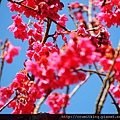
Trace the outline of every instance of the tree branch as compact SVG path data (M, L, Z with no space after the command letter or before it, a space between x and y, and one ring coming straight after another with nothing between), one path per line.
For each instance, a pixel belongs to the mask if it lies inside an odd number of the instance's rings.
M102 92L100 92L100 96L99 94L98 99L96 105L95 114L100 114L101 112L101 110L106 99L108 92L108 91L110 87L110 85L113 80L114 72L112 75L107 78L107 80L109 80L107 84L107 81L104 85L103 83Z
M51 23L52 21L49 19L48 19L45 32L44 36L42 40L42 44L44 44L46 41L48 37L48 34L50 29Z
M103 81L103 85L101 91L99 95L96 103L95 114L99 114L100 113L103 106L104 102L106 98L106 97L108 90L107 92L103 90L107 90L109 89L106 89L110 87L110 83L108 87L107 81L111 79L114 75L115 73L110 76L111 73L114 66L115 62L116 59L119 54L120 48L120 40L118 46L118 47L115 53L113 60L113 65L112 63L107 74L104 80Z
M84 83L87 82L88 78L92 75L89 73L88 74L86 77L86 79L78 84L77 85L69 95L70 98L73 97L73 96Z
M2 45L1 50L1 58L0 71L0 87L1 85L1 80L2 74L4 63L4 59L3 54L4 56L4 51L5 45Z
M21 3L24 1L24 0L21 2L20 2L13 0L7 0L10 2L15 3L22 6L26 8L37 12L38 11L34 10L36 9L29 6L27 6Z
M92 29L92 23L91 25L92 19L92 2L93 1L89 0L88 7L88 22L89 20L88 27L90 29ZM89 31L91 35L94 35L94 32L93 31Z
M3 45L1 42L1 58L0 71L0 83L1 83L2 71L3 71L4 63L4 53L8 39L6 39ZM1 84L0 85L1 88Z
M118 113L120 114L120 110L118 104L117 102L116 104L116 101L113 96L109 91L108 93L112 100L114 105L115 105L116 108ZM102 82L103 84L103 79L99 73L98 75ZM94 64L96 71L99 72L97 67L96 64Z
M50 90L49 92L38 101L35 108L33 112L33 114L38 114L38 112L42 104L46 99L51 92Z
M66 110L68 98L66 98L65 102L66 102L64 107L63 108L63 113L66 114ZM69 86L67 86L66 93L68 96L69 92Z
M49 19L55 23L56 24L63 29L68 32L70 32L70 30L69 30L65 27L58 23L56 22L58 21L56 21L50 17L47 18Z
M75 26L76 26L77 29L78 27L78 25L75 19L74 18L74 17L69 4L68 3L68 7L69 15L73 21Z
M106 76L106 74L102 73L99 72L99 71L88 69L84 69L79 67L75 69L78 70L86 72L95 73L99 75Z
M5 104L3 104L5 105L0 108L0 112L6 107L13 101L18 97L16 95L15 97L11 99Z

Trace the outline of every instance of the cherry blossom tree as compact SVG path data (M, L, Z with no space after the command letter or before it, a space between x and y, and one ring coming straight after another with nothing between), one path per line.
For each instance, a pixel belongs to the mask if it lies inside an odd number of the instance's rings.
M9 0L7 5L13 13L12 19L13 23L8 27L9 31L13 33L15 38L23 42L28 41L28 47L26 53L27 58L23 62L24 67L16 73L15 77L8 87L0 86L0 112L7 107L13 109L13 114L38 114L40 111L40 107L46 100L46 104L52 109L47 113L56 114L65 114L67 106L70 105L70 100L73 96L84 83L88 81L90 76L97 74L99 78L102 82L102 87L100 92L96 101L94 114L100 114L104 105L108 93L111 98L118 114L120 113L120 107L119 109L120 99L120 43L118 43L118 48L113 48L112 43L110 40L110 34L107 29L114 25L114 26L119 27L120 23L120 0L88 0L88 5L86 5L76 1L68 4L68 13L71 19L75 26L75 29L68 29L66 23L70 21L66 14L59 14L66 4L63 3L59 0ZM8 38L5 42L1 42L1 54L0 58L1 62L0 73L0 78L1 78L5 60L9 65L13 62L15 56L19 55L19 52L22 48L13 45ZM55 92L55 90L67 88L65 93ZM70 94L69 90L71 85L77 85ZM62 41L63 44L60 46L58 45L58 41ZM54 28L53 33L49 33L51 28ZM27 24L22 17L24 17L28 20ZM51 27L54 25L56 27Z

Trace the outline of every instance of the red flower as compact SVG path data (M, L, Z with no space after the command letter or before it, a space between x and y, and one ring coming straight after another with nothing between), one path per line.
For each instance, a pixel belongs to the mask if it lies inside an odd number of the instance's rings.
M63 107L68 105L69 97L67 94L53 93L51 93L48 97L48 101L47 99L46 104L48 104L49 105L51 109L50 113L54 114L57 113L55 114L59 113L60 109Z
M64 28L65 26L66 21L68 21L68 19L66 15L64 14L62 15L60 15L60 17L58 21L56 22L59 24L63 26ZM64 30L59 26L57 24L57 30L59 31Z
M14 23L10 26L8 28L10 31L14 33L15 38L21 39L23 41L28 38L28 35L26 29L28 27L27 24L25 24L22 20L22 18L19 14L17 15L12 16L12 18L14 21Z
M9 41L9 46L8 44L7 49L4 53L5 59L7 63L12 63L13 59L14 56L18 55L19 51L21 48L19 47L13 46Z

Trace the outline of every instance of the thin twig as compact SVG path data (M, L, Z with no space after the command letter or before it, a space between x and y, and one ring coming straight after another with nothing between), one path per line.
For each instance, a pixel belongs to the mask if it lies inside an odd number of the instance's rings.
M5 44L6 44L8 40L6 39L5 43L3 45L2 43L1 50L1 59L0 72L0 83L1 83L2 71L3 71L4 63L4 56L5 46L6 48ZM1 84L0 85L1 88Z
M86 79L78 84L77 85L69 95L70 98L73 97L73 96L82 85L86 82L87 82L88 78L92 75L89 73L88 74L86 77Z
M63 108L63 113L66 114L66 110L68 99L68 97L67 97L65 101L66 102L64 107ZM69 84L67 87L66 93L68 96L69 93Z
M4 51L4 47L5 49L4 45L2 45L1 52L1 59L0 72L0 83L1 83L2 71L3 71L4 61L4 56L3 58ZM0 86L1 86L1 85L0 84Z
M91 25L92 19L92 2L93 1L89 0L88 7L88 22L89 20L88 28L91 29L92 29L92 23ZM92 31L90 31L91 35L94 35L94 32Z
M38 101L34 110L33 114L38 114L38 112L42 104L46 99L51 92L52 91L49 92Z
M99 75L106 76L106 74L98 72L99 71L89 69L77 68L75 69L78 70L86 72L95 73Z
M111 93L109 91L109 94L113 101L113 103L115 106L117 110L117 114L120 114L120 110L119 105L116 101Z
M100 28L100 26L96 26L98 27L93 27L86 30L87 32L92 31L98 31ZM89 27L91 27L90 25Z
M18 97L16 95L15 97L11 99L5 104L0 108L0 112L6 107L13 101Z
M26 0L16 0L18 1L14 0L8 0L8 1L16 3L21 3L25 1Z
M72 11L69 4L68 3L68 7L69 15L73 21L75 26L76 26L77 29L78 27L78 25L75 19L74 18Z
M65 27L60 24L56 21L50 17L47 18L49 19L59 26L65 30L65 31L70 32L70 30L69 30Z
M48 19L45 32L44 36L42 40L42 43L45 43L48 37L49 29L50 31L51 22L53 22L49 19Z
M14 0L15 1L11 0L7 0L10 2L15 3L22 6L26 8L34 11L36 12L38 11L34 10L36 9L29 6L27 6L23 4L21 3L23 2L19 2Z

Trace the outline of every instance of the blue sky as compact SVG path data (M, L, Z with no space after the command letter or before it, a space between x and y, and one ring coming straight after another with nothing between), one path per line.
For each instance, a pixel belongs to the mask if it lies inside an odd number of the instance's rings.
M23 49L20 52L19 56L15 57L13 63L11 64L7 64L6 61L4 67L3 71L1 85L3 86L7 86L11 83L14 78L16 73L20 71L19 70L23 68L23 61L25 60L26 56L27 45L27 41L23 42L20 41L22 40L18 40L14 38L13 33L10 32L7 28L8 26L12 24L11 14L12 15L14 14L10 12L8 7L7 6L7 0L2 0L2 4L0 6L0 38L3 42L7 38L11 41L13 45L18 46L19 46ZM86 114L90 114L94 113L96 99L100 91L102 84L100 80L97 76L98 75L94 75L90 77L90 78L78 91L73 97L70 101L70 106L67 107L67 113ZM110 114L114 113L114 114L116 113L116 109L112 103L111 97L110 99L109 94L102 110L102 113ZM113 28L109 29L111 36L111 38L110 38L113 44L113 47L117 47L118 41L120 38L120 33L119 35L120 29L120 28L116 29L116 27L111 27ZM67 3L73 2L75 0L62 0L63 4L64 2L65 8L59 13L62 14L67 14L68 17ZM48 106L43 104L41 107L40 111L48 112L50 109ZM70 29L74 29L75 28L74 25L71 20L67 23L67 27ZM12 111L12 109L5 108L1 113L3 114L6 113L10 114ZM88 2L88 0L79 0L79 2L87 4ZM75 85L71 86L70 87L70 93L75 86ZM60 42L59 44L61 44ZM61 89L60 91L62 91Z

